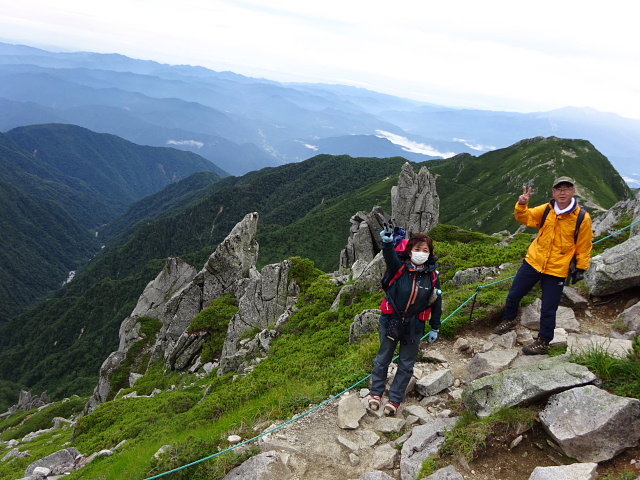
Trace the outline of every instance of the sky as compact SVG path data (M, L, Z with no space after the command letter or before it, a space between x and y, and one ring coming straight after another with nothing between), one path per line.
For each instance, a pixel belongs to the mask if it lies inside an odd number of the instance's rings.
M521 112L546 111L567 106L588 107L640 120L640 37L635 2L627 0L539 0L534 2L509 0L399 0L383 2L378 0L112 0L99 2L88 0L0 0L0 41L59 51L85 51L119 54L171 64L189 64L284 82L318 82L350 85L445 106Z

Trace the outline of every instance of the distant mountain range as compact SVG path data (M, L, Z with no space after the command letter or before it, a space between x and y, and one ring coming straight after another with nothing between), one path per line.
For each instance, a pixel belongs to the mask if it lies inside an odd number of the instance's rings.
M198 153L232 175L239 175L266 167L304 160L318 154L385 157L398 156L417 162L464 153L479 154L511 145L522 139L540 136L589 140L607 158L631 186L640 186L640 171L637 166L640 155L640 121L583 108L567 108L553 111L527 114L457 109L431 105L357 88L337 85L282 83L189 66L172 66L115 55L88 53L54 53L25 46L0 44L0 132L21 126L48 123L68 123L82 126L97 132L110 133L142 145L169 146Z

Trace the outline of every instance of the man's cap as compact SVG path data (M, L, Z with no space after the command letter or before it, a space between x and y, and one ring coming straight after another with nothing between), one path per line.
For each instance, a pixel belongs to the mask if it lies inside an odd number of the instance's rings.
M566 176L557 177L553 184L553 188L556 188L559 184L564 183L568 183L572 185L570 186L575 186L575 181L570 177Z

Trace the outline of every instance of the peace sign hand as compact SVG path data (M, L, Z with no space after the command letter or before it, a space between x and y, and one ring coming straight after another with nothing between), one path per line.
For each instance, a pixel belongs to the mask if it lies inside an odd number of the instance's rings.
M529 204L529 200L532 193L532 187L528 187L525 185L523 185L523 193L519 198L519 203L523 205Z

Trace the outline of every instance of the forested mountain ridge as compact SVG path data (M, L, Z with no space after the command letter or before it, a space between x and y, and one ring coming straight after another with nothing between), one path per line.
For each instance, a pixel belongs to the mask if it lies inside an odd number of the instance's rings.
M577 182L577 198L596 215L609 208L621 199L632 198L631 190L606 157L599 152L590 142L583 140L538 137L524 140L506 148L488 152L478 157L467 155L458 156L431 168L432 172L439 175L438 189L441 199L441 218L443 222L464 228L491 234L504 229L512 231L520 225L512 216L513 205L525 184L533 187L531 205L543 203L551 199L551 186L555 178L562 175L572 176Z
M95 230L123 213L134 202L196 172L208 171L217 179L226 174L207 160L192 153L174 149L136 145L113 135L101 134L77 126L52 124L17 128L0 135L0 167L3 173L0 200L2 204L3 229L0 233L0 271L4 272L0 286L0 301L4 307L0 314L0 323L15 315L38 299L59 288L72 271L82 267L100 248L101 239L96 237Z
M321 155L305 161L252 172L242 177L229 177L214 182L204 174L196 174L138 202L120 220L113 232L114 241L72 282L59 291L47 302L12 320L0 334L0 374L3 379L38 390L47 390L56 397L86 391L95 380L100 363L115 345L120 322L130 312L143 288L155 276L168 256L180 256L194 265L201 265L217 244L247 212L258 211L262 217L258 234L260 241L260 264L275 263L294 255L313 259L322 270L331 271L337 267L339 255L350 228L349 217L360 210L368 211L375 205L389 206L389 192L405 159L354 158ZM631 192L605 158L593 152L588 142L541 138L528 140L491 154L491 158L466 156L444 161L429 162L432 172L439 176L437 186L441 201L441 223L450 223L472 211L475 219L487 218L495 209L495 200L468 206L476 191L490 187L494 198L504 198L505 205L496 216L495 231L507 228L512 217L512 208L525 180L535 178L542 191L539 198L543 200L554 175L572 174L593 204L610 205L613 197L628 198ZM42 355L53 338L66 354ZM554 168L549 167L553 155L559 155ZM591 175L592 171L601 172L602 180ZM499 170L502 162L509 167L503 173ZM492 225L486 221L482 226L486 229Z

